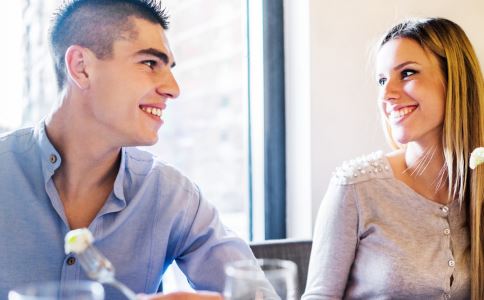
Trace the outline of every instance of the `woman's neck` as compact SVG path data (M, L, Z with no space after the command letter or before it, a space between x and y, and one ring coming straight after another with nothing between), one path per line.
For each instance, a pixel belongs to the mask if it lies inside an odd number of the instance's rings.
M405 166L404 175L411 184L413 188L426 197L436 202L444 204L449 203L451 199L449 200L447 183L448 177L444 156L441 143L437 143L426 146L422 146L416 143L408 143L404 152L404 160Z

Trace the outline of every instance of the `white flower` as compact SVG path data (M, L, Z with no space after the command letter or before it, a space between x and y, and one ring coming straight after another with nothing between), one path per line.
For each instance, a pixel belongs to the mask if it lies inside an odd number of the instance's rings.
M484 163L484 147L479 147L475 149L474 150L471 154L470 161L469 161L471 170L472 169L474 169L479 165Z

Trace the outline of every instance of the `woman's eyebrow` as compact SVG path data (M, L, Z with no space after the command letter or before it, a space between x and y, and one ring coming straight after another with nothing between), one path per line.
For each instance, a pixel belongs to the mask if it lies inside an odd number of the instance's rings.
M419 64L415 61L406 61L398 65L393 68L394 70L398 70L406 66L406 65L413 64Z
M401 63L391 69L395 70L393 71L399 70L410 64L418 64L418 62L414 61L406 61L402 63ZM383 73L379 73L378 75L377 73L377 78L382 77L384 77L384 75Z

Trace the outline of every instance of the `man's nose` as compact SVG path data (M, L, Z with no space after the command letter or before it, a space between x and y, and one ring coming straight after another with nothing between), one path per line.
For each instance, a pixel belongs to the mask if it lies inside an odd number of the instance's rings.
M160 82L157 89L157 93L166 97L174 99L178 97L180 93L180 91L179 86L171 70L168 70L166 74L160 78Z

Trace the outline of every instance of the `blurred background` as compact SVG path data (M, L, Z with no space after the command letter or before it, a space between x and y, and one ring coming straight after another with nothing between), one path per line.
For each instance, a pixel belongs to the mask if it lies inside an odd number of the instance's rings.
M418 1L350 0L346 1L304 0L163 0L171 18L168 36L177 61L174 71L181 88L181 96L168 104L165 125L161 128L159 143L149 148L164 161L180 169L200 186L203 195L219 209L224 222L246 240L258 240L289 237L310 238L316 213L332 172L342 161L380 149L388 150L380 126L376 103L376 84L372 69L371 50L381 34L393 24L404 18L434 16L447 17L461 25L468 34L480 57L484 61L484 0L436 0ZM60 0L19 0L0 3L0 34L2 38L0 83L3 94L0 100L0 132L34 124L47 114L58 98L46 40L50 17Z

